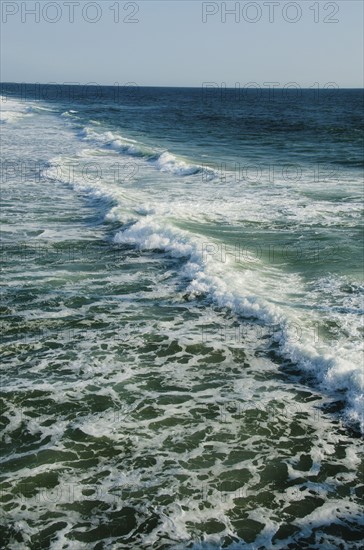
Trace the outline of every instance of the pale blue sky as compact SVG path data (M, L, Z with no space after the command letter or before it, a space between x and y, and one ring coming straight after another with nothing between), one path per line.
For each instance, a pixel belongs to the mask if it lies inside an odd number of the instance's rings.
M134 82L138 85L171 86L200 86L204 82L214 82L232 87L238 82L243 86L250 82L277 82L282 88L289 82L296 82L303 87L334 82L340 87L363 87L363 0L339 0L335 2L303 0L292 2L275 0L274 22L269 22L269 12L274 8L269 0L250 2L244 0L237 3L240 11L240 22L232 15L226 15L226 23L222 22L223 2L205 2L205 11L217 11L202 22L203 3L199 0L137 0L139 11L133 18L134 3L100 0L98 14L92 2L80 0L74 5L74 23L69 22L70 7L62 0L56 2L40 1L40 22L36 24L34 15L26 13L23 2L2 0L1 80L20 82L67 82L108 84ZM120 22L114 22L115 12L110 7L120 4ZM81 11L85 4L89 5L84 13L89 20L101 18L95 23L85 21ZM293 20L300 10L302 14L300 21L290 23L286 19ZM139 23L128 23L122 20L129 15ZM33 1L25 3L30 10L37 3ZM235 7L235 2L224 2L229 9ZM254 24L252 20L260 14L262 18ZM336 23L323 22L328 20L339 19ZM58 17L59 21L50 23Z

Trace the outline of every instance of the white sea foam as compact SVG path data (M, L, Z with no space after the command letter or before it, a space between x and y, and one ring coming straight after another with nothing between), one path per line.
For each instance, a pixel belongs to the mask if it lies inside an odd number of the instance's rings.
M65 118L79 118L74 115L78 112L73 110L69 110L62 113L61 116Z
M184 176L194 175L203 172L207 179L215 177L216 173L213 169L187 162L187 161L178 157L167 151L161 151L145 145L135 140L124 137L118 134L115 134L110 131L101 133L95 132L93 128L86 127L79 134L82 139L99 145L103 147L111 148L121 153L133 156L141 157L151 164L157 169L163 172L168 172L175 175Z
M229 186L190 185L189 180L152 165L158 157L146 158L140 180L123 185L114 181L108 169L120 152L118 146L101 148L97 142L77 152L80 143L64 130L66 119L51 119L46 132L35 116L31 152L55 150L60 152L44 173L45 180L26 183L26 206L14 223L12 204L10 228L25 235L44 226L44 232L28 238L53 244L63 240L83 246L84 239L106 248L105 233L115 229L89 223L90 208L69 187L95 198L96 208L108 208L107 219L127 225L116 236L116 242L166 254L137 254L122 247L121 261L110 268L101 262L100 268L84 253L82 269L40 264L30 256L25 264L14 261L7 284L15 295L22 284L29 300L7 305L22 319L19 330L46 327L45 334L19 343L10 318L10 345L6 346L3 389L6 445L4 495L8 510L3 518L11 527L9 548L28 547L47 539L52 549L123 545L147 549L162 544L178 549L212 550L229 544L223 537L230 536L230 550L308 546L336 548L343 544L331 531L361 527L357 469L360 463L360 442L334 422L331 414L316 416L316 407L329 400L318 391L277 376L277 364L266 356L254 357L273 323L281 328L276 332L281 351L314 373L330 397L339 388L347 396L348 416L353 410L349 389L358 397L358 381L349 377L350 366L355 366L357 314L361 307L359 286L334 275L319 276L306 285L301 277L268 265L259 256L238 264L228 256L226 263L204 246L207 242L217 250L230 228L242 236L249 226L274 228L289 215L294 227L314 224L321 207L327 209L321 219L324 225L336 224L335 204L300 202L299 193ZM243 340L231 342L217 337L216 330L210 339L201 341L201 329L245 317L266 322L242 320L241 327L248 327ZM137 519L137 526L126 536L85 542L76 538L97 536L123 510ZM308 333L314 319L336 331L332 349ZM102 164L102 178L93 182L82 176L82 168L90 161ZM236 313L236 317L200 301L187 298L204 294L213 303ZM23 127L9 127L12 143L21 144ZM281 538L288 521L299 531ZM70 179L69 164L80 165ZM24 201L24 187L13 185ZM221 482L230 475L235 487ZM330 364L334 368L331 383L328 376ZM256 325L262 329L263 337L257 337ZM87 336L76 334L87 327ZM341 361L349 356L353 365ZM68 329L76 323L75 335Z
M8 98L4 96L0 96L0 123L4 124L7 123L14 123L26 116L31 114L32 108L31 106L22 103L13 99Z
M264 261L257 256L240 270L229 257L223 263L206 249L206 239L191 232L178 229L172 220L188 219L196 209L196 220L201 219L201 212L207 212L215 223L226 211L227 218L236 222L245 214L255 220L274 218L278 213L267 210L272 201L282 201L279 187L269 200L264 199L264 189L251 192L241 200L235 193L224 202L219 198L223 188L211 187L202 198L193 187L191 200L187 197L170 200L167 195L165 200L161 201L159 192L150 187L146 190L131 188L127 191L115 182L104 180L90 183L76 179L72 183L74 187L96 198L112 200L114 204L107 214L108 220L117 221L130 226L115 235L115 242L133 245L143 250L163 250L171 256L186 261L180 275L188 282L187 291L191 297L204 294L210 297L214 303L242 317L254 317L269 326L279 325L280 329L278 337L281 355L297 364L316 378L322 389L333 396L341 392L346 396L346 418L364 428L362 413L363 393L362 350L359 335L361 324L359 315L363 308L359 292L347 292L339 290L345 287L345 282L338 277L320 278L309 286L297 275L285 274L285 289L281 288L281 273L277 267L264 265ZM140 152L139 144L134 140L118 137L110 132L102 133L98 144L93 130L85 130L82 135L92 143L98 145L102 143L117 153L120 149ZM175 158L163 152L159 157L149 160L146 166L160 162L159 169L164 172L164 166L184 172L187 166L175 164ZM331 332L328 339L321 334L334 323L337 327L336 333ZM81 150L79 155L93 158L97 150ZM61 157L52 161L60 167L68 160ZM292 202L292 209L297 198L288 198L285 203L286 210ZM286 220L287 212L282 211L282 215ZM309 209L304 209L303 213L305 217ZM59 172L55 172L54 177L60 177ZM332 297L332 304L326 298Z
M235 314L245 317L254 317L271 326L278 324L281 328L279 339L281 354L296 363L316 377L322 388L334 395L338 392L345 392L347 404L346 416L348 420L357 423L364 432L363 405L364 381L362 363L362 347L359 338L356 313L351 327L356 329L351 341L341 335L326 344L315 332L315 326L322 318L300 314L300 310L288 307L284 308L266 299L270 291L283 295L279 287L274 288L271 282L267 285L262 277L255 271L237 271L228 261L224 264L218 264L211 256L203 254L203 243L192 240L189 234L165 225L153 216L147 216L115 236L115 242L132 244L143 250L162 249L174 257L187 259L182 273L189 281L187 291L192 296L203 294L209 295L219 307L227 308ZM297 292L297 277L285 276L286 292ZM264 265L260 266L264 274Z
M172 154L166 151L159 155L157 159L154 161L154 165L161 171L170 172L177 175L192 175L201 172L202 168L201 166L186 163L185 161L179 160Z

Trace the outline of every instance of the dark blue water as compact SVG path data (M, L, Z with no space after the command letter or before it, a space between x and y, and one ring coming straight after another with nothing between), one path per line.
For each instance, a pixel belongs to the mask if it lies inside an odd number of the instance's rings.
M363 90L309 89L298 90L282 89L246 89L142 88L137 86L111 87L56 86L52 85L19 85L3 84L1 93L27 99L45 100L56 109L78 108L80 117L86 125L91 118L113 130L126 129L131 135L168 149L173 146L175 151L182 155L197 157L208 156L212 162L238 162L323 163L342 167L363 168L363 151L364 101Z
M363 374L362 370L363 258L362 236L363 172L363 90L250 90L84 87L6 84L1 85L2 183L2 254L4 278L2 289L2 475L2 546L6 548L43 548L212 549L361 548L363 521L361 510L362 486Z

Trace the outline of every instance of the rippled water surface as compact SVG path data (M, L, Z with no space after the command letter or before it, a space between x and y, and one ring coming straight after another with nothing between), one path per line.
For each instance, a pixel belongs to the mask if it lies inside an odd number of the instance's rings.
M362 349L362 91L332 91L319 98L307 91L300 97L243 97L184 89L100 89L85 93L65 87L50 100L29 87L26 96L16 86L3 85L1 124L3 157L1 429L2 547L13 549L214 549L361 548L363 528L362 503L363 358Z

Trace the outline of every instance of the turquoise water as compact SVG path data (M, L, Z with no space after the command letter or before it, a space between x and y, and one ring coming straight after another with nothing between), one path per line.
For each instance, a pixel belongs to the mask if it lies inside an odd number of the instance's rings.
M70 95L66 87L56 100L16 94L16 87L4 85L2 107L2 257L3 261L2 316L2 545L7 548L76 548L195 548L361 548L362 539L362 348L362 135L360 131L361 91L339 91L319 100L307 91L302 98L244 99L201 96L198 90L141 89L119 96L110 88L101 89L102 97Z

